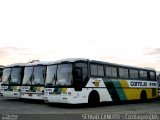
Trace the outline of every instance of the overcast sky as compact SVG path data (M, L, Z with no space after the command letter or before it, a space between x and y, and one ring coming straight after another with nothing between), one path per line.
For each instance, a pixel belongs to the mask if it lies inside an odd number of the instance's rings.
M38 59L42 61L49 61L64 58L72 58L76 57L81 58L87 58L106 61L116 63L146 67L153 67L160 71L160 6L160 0L78 0L7 0L1 0L0 3L0 64L5 65L20 62L28 62L29 60Z

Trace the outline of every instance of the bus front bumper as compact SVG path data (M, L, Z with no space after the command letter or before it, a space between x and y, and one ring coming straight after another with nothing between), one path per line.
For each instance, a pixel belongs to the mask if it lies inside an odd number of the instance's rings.
M44 94L42 93L21 93L21 98L28 99L42 100L44 100Z
M87 103L87 101L81 100L78 98L74 96L70 95L50 95L48 96L44 95L44 99L45 103L59 103L72 104L76 104Z
M20 98L21 97L20 92L16 91L18 92L12 91L3 91L2 93L3 97L18 98Z

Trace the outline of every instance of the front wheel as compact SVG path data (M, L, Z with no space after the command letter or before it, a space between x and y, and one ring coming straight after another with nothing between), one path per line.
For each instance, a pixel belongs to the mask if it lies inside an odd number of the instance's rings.
M90 106L94 107L98 105L100 101L100 99L99 95L97 91L92 91L89 96L88 102Z

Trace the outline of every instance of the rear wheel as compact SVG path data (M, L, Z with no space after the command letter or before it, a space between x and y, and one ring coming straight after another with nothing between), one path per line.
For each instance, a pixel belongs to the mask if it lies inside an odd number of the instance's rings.
M93 107L97 106L99 104L100 100L100 99L99 95L97 91L92 91L89 96L88 101L89 105Z
M144 89L141 93L140 98L140 99L142 102L146 102L147 100L147 95Z

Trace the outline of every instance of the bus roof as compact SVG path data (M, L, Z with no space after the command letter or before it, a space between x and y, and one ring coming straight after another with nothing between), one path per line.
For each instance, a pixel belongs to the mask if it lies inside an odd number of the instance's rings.
M48 65L55 64L63 63L68 62L84 61L87 61L100 64L106 64L116 66L123 67L127 67L135 69L150 70L155 71L155 69L154 68L150 68L146 67L148 68L138 67L132 66L119 64L108 62L103 61L93 60L82 58L69 58L67 59L63 59L51 62L47 63Z
M13 63L15 64L11 64L4 67L4 68L9 67L18 67L25 66L26 63Z
M66 58L68 59L64 59L53 61L48 63L48 65L55 64L63 63L68 62L82 61L88 61L88 59L82 58Z
M144 67L139 67L127 65L114 63L109 62L105 62L94 60L90 60L90 62L95 62L101 64L106 64L115 66L124 67L136 69L151 70L154 71L156 70L154 68L150 68L146 67L148 68Z
M0 65L0 68L4 68L6 66Z
M33 66L42 65L46 65L51 62L46 61L42 61L40 62L28 63L24 66Z

